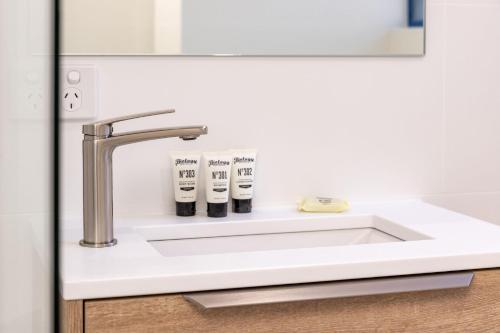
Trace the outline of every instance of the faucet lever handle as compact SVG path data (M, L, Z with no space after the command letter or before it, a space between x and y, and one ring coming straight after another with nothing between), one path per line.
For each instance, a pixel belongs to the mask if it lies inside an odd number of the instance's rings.
M173 109L168 109L166 110L155 111L140 113L132 114L124 116L103 120L98 121L93 123L86 124L82 126L82 133L86 135L96 136L101 137L109 137L112 133L112 127L114 123L128 120L157 115L173 113L176 111Z

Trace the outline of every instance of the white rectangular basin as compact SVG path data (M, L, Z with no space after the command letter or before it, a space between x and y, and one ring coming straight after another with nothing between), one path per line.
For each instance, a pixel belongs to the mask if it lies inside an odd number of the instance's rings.
M262 251L341 246L393 242L400 242L411 240L426 239L410 230L402 230L392 223L374 216L366 216L364 217L350 217L322 219L320 224L306 220L290 221L269 221L267 226L273 228L266 228L266 222L255 223L254 228L249 228L246 234L235 234L224 228L224 224L214 225L215 230L217 226L220 232L186 237L165 234L163 239L148 239L149 243L161 254L166 257L170 257ZM160 235L160 229L155 233ZM353 226L347 229L346 226Z
M391 242L404 241L401 239L393 236L374 228L360 228L358 229L348 229L317 231L312 231L266 234L226 236L215 237L150 241L151 245L163 255L168 257L225 253L248 252L291 249L298 248L307 248L337 246L360 244Z

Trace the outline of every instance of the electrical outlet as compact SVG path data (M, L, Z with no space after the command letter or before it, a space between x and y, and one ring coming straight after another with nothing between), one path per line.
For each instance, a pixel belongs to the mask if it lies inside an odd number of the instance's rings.
M25 108L25 112L26 112L31 115L35 115L42 112L41 109L45 106L43 105L44 101L43 94L40 88L36 87L34 87L28 90L25 100L26 102Z
M43 84L44 79L39 70L33 69L28 69L23 76L18 77L16 84L19 85L20 89L16 89L18 95L17 100L24 102L17 107L10 109L11 117L12 119L35 120L46 120L49 116L49 104L45 96L50 96L48 84Z
M63 91L63 103L62 103L64 111L69 112L74 112L78 111L81 107L82 103L81 94L80 90L75 88L67 88L67 89Z
M63 119L91 119L97 117L97 75L95 67L83 65L68 65L61 68L61 81L60 106L61 104L60 117Z

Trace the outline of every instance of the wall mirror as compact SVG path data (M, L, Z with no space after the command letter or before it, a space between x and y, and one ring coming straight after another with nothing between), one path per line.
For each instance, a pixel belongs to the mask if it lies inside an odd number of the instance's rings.
M425 0L62 0L62 49L64 54L129 55L161 55L184 56L210 55L277 56L422 56L425 52Z

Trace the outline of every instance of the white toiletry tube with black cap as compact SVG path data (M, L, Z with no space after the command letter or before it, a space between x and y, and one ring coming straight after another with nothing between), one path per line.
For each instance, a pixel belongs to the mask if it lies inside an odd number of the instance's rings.
M228 151L224 151L220 152L207 152L203 154L206 179L207 215L210 217L226 217L229 196L229 192L232 158L232 153Z
M173 173L173 182L175 192L176 210L176 215L181 216L192 216L196 214L196 206L198 183L198 177L201 160L201 152L191 151L184 152L180 151L171 153L171 166Z
M257 152L255 149L249 149L245 150L232 150L233 156L233 162L231 176L232 211L236 213L250 213L252 209L252 200L254 192L255 171Z

